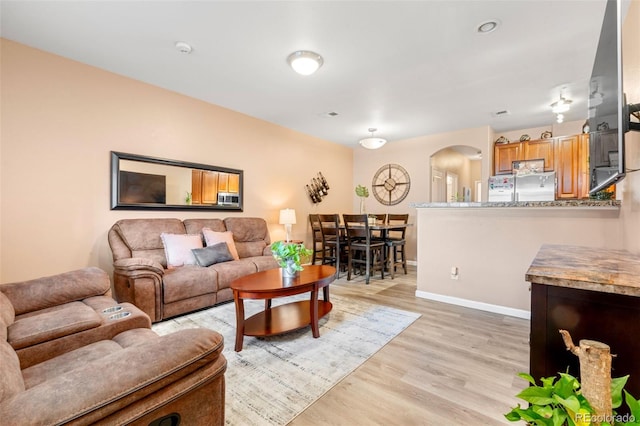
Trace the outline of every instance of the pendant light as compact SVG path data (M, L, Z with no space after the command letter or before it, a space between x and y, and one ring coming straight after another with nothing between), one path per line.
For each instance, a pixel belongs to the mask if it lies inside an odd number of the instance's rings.
M387 140L382 138L374 137L374 132L378 130L375 128L370 128L367 130L371 133L371 137L365 138L360 140L359 143L361 146L367 149L377 149L381 147L386 144Z

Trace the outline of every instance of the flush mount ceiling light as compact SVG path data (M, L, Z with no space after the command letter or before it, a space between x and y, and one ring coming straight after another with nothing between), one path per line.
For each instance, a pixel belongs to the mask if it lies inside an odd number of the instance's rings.
M294 71L302 75L310 75L317 71L323 65L323 58L318 54L314 52L302 50L294 52L288 56L287 61Z
M375 128L369 128L368 131L371 132L371 137L360 140L359 143L361 146L367 149L377 149L383 146L387 141L386 139L374 137L374 132L378 130Z
M186 54L190 54L193 50L191 46L187 43L182 41L179 41L175 43L175 45L176 49L181 53Z

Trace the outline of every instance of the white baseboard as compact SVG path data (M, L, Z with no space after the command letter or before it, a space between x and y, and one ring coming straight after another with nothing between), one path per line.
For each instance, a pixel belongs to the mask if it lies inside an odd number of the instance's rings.
M437 301L460 306L496 313L520 318L530 320L531 315L530 311L521 310L498 305L489 304L481 302L449 296L416 290L416 297Z
M407 260L407 265L417 266L417 261L413 260Z

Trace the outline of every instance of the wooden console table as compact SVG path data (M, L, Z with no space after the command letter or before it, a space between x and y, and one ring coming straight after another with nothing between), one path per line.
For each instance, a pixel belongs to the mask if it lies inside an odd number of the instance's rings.
M562 245L543 245L526 273L526 280L531 282L531 300L530 373L534 378L548 377L567 371L574 376L579 377L579 363L577 357L567 351L558 330L567 329L576 343L582 339L597 340L609 345L612 353L616 355L612 362L612 378L630 375L625 389L636 397L640 394L640 294L640 257L627 251Z

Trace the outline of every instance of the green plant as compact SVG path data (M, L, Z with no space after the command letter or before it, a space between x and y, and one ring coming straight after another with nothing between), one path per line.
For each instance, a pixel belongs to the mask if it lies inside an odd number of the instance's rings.
M528 425L545 426L587 426L592 424L594 410L582 394L580 382L574 377L566 373L560 373L559 378L555 377L541 378L541 386L536 385L534 378L525 372L517 375L532 384L516 396L530 404L527 408L522 408L519 404L504 416L510 421L525 421ZM622 404L622 396L624 391L625 401L631 414L627 416L618 416L614 410L612 417L611 422L603 421L597 424L612 426L635 426L640 425L640 403L623 389L629 376L611 379L612 408L619 408Z
M358 197L364 198L368 198L369 194L368 188L365 186L361 185L357 185L355 188L355 192Z
M186 192L185 200L186 204L191 204L192 198L192 193L190 192Z
M310 249L305 248L304 244L288 243L281 241L277 241L272 244L270 248L275 259L282 268L287 268L291 260L292 261L294 271L300 271L304 269L301 265L302 258L309 256L314 252Z

